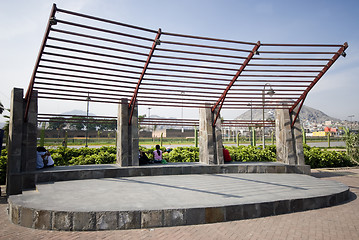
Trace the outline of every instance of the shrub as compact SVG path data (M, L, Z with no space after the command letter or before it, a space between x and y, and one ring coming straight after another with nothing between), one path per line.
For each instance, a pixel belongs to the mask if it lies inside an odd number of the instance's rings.
M4 149L1 151L0 162L0 184L2 185L6 183L6 176L7 160L7 151L8 150Z
M313 168L335 167L342 167L353 166L353 164L350 159L348 155L343 152L330 151L326 150L322 150L318 148L305 148L304 151L305 163Z
M199 148L197 147L176 147L178 148L174 148L170 153L167 153L163 154L163 157L166 161L171 162L198 162L199 160Z
M242 146L236 147L230 146L232 147L227 147L230 153L231 157L233 161L248 162L269 162L276 161L276 147L274 146L267 146L263 151L261 147L249 146Z

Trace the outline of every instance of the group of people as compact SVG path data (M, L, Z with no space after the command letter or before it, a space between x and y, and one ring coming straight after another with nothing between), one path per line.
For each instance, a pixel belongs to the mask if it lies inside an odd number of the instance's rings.
M36 168L39 169L52 167L54 166L54 162L52 158L51 157L50 152L43 147L37 147L37 161ZM154 146L156 148L153 152L154 160L150 160L144 151L140 151L139 158L139 165L144 165L154 163L167 163L163 158L163 153L159 145ZM228 162L232 161L231 157L228 150L223 146L223 150L224 162ZM171 149L168 149L167 152L170 152Z
M41 147L37 147L37 161L36 168L39 169L52 167L54 166L54 162L51 156L50 152L43 147L39 146Z
M162 162L166 160L163 160L162 155L163 153L159 145L156 145L155 148L156 148L153 152L154 160L150 160L144 151L140 151L139 158L139 165L144 165L154 163L164 163ZM229 151L223 145L223 152L224 162L227 163L232 161ZM170 149L169 149L165 151L170 153Z
M152 160L149 159L145 152L141 151L140 150L139 161L139 165L144 165L154 163L167 163L163 158L163 154L162 150L161 150L159 145L157 145L156 144L155 149L153 152L154 159ZM169 152L170 150L171 149L167 149L169 150L165 152Z

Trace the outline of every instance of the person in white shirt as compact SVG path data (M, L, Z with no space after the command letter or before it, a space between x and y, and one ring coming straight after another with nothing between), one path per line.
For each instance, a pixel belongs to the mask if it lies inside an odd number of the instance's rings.
M36 168L39 169L45 168L52 167L54 166L54 162L52 158L51 157L50 153L43 147L37 147L37 161Z

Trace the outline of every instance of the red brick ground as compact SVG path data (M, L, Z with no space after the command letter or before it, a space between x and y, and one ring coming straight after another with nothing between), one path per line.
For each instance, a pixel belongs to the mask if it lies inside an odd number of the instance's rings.
M261 239L289 240L294 239L321 239L325 240L334 239L359 239L359 199L355 196L359 194L359 169L341 169L337 170L313 170L313 176L319 177L325 179L339 181L349 186L352 193L349 201L341 205L328 208L282 215L262 218L212 224L188 226L162 228L135 230L102 231L96 232L71 232L49 231L31 229L18 226L11 223L8 218L6 200L1 197L0 204L0 239L85 239L89 240L96 239L172 239L250 239L252 240Z

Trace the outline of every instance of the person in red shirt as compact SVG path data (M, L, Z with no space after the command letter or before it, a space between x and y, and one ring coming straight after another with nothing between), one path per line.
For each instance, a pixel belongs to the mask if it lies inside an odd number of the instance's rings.
M223 145L223 150L224 162L231 162L232 160L230 155L228 149L226 149Z

